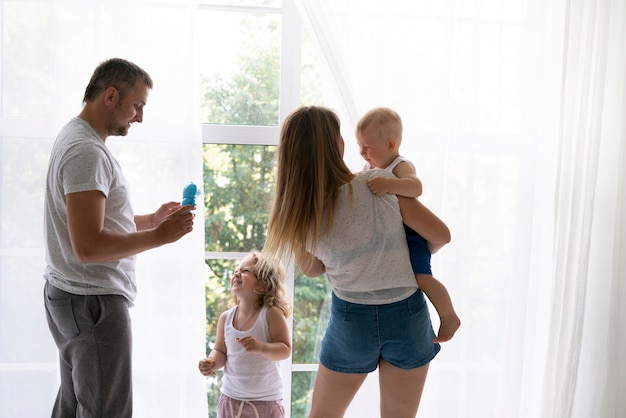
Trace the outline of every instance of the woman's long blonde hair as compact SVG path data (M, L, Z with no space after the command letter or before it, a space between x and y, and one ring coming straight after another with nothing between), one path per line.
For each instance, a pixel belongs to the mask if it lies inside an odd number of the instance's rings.
M277 172L274 199L269 219L264 251L281 258L286 257L290 259L293 251L299 259L303 259L308 249L313 251L316 247L324 212L328 212L328 220L332 226L332 215L339 187L351 181L353 174L344 162L340 146L341 136L339 119L333 111L323 107L312 106L295 109L285 120L281 130L277 153Z

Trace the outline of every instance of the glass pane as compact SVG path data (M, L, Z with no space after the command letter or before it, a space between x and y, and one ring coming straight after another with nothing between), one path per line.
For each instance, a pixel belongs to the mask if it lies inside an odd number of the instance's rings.
M323 92L324 90L322 82L322 61L319 49L308 27L305 24L302 29L301 74L301 82L300 101L302 105L323 105Z
M279 118L279 101L281 26L281 15L231 12L204 10L200 12L199 36L201 83L202 123L232 124L266 126L277 126Z
M325 277L311 278L306 277L300 270L296 268L294 291L294 300L298 302L294 304L293 313L293 327L292 360L294 364L317 364L319 360L319 353L321 341L326 329L330 310L330 288L327 288Z
M2 223L0 227L0 248L34 248L39 250L43 227L43 218L41 206L33 205L24 205L23 202L43 202L44 190L49 155L52 145L52 141L47 139L0 137L0 155L2 159L0 166L0 214L2 214Z
M204 144L204 151L205 244L207 252L246 252L263 249L274 183L275 146L226 145L222 144Z
M292 379L291 392L292 396L291 405L291 417L304 417L308 416L316 373L307 371L305 372L300 371L292 373Z
M206 261L208 268L205 284L206 306L206 355L210 353L215 341L217 322L221 313L227 310L230 306L231 301L230 286L230 279L233 273L240 261L239 259L207 259ZM209 417L216 417L216 408L220 393L221 381L223 370L218 370L215 375L206 378L207 390L207 400L209 412Z
M16 1L4 1L1 6L0 19L2 26L0 35L1 75L0 83L1 87L0 107L2 115L6 117L29 118L48 118L58 115L76 114L80 111L82 95L87 81L84 70L91 66L90 59L76 59L73 55L76 50L86 51L87 47L80 40L88 39L91 33L86 30L94 25L85 25L85 14L90 15L94 6L80 2ZM63 16L62 25L52 16ZM76 79L83 82L76 86ZM69 59L72 65L66 65Z

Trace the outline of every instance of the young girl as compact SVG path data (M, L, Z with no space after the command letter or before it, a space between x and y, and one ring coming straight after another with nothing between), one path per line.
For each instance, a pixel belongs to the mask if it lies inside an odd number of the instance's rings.
M217 409L217 418L229 418L266 417L273 418L284 417L284 408L282 404L283 388L277 361L287 358L291 353L291 342L287 319L290 313L290 306L285 289L285 273L280 263L259 252L252 252L240 263L231 280L231 291L233 296L234 306L221 314L218 320L215 345L208 357L199 361L199 370L204 376L208 376L224 366L221 391Z

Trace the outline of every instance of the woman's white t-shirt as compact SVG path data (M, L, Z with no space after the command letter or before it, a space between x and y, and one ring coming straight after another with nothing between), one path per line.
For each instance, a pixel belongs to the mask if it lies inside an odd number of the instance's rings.
M407 242L397 197L391 193L378 196L371 192L366 182L370 178L377 176L394 178L393 174L378 168L356 174L352 182L341 187L336 201L332 228L323 227L319 235L317 246L313 253L325 265L327 279L338 297L349 302L364 304L377 304L392 303L406 298L417 290L417 286L410 262Z

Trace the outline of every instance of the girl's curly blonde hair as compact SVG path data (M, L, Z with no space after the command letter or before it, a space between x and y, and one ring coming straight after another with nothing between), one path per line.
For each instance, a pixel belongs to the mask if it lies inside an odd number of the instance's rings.
M254 262L254 273L257 278L259 286L264 291L257 291L258 298L256 303L258 308L265 306L275 306L281 310L286 318L291 314L291 304L289 296L286 290L286 274L281 262L277 259L259 251L252 251L245 259L252 259ZM233 300L235 304L239 303L238 298L233 294Z

